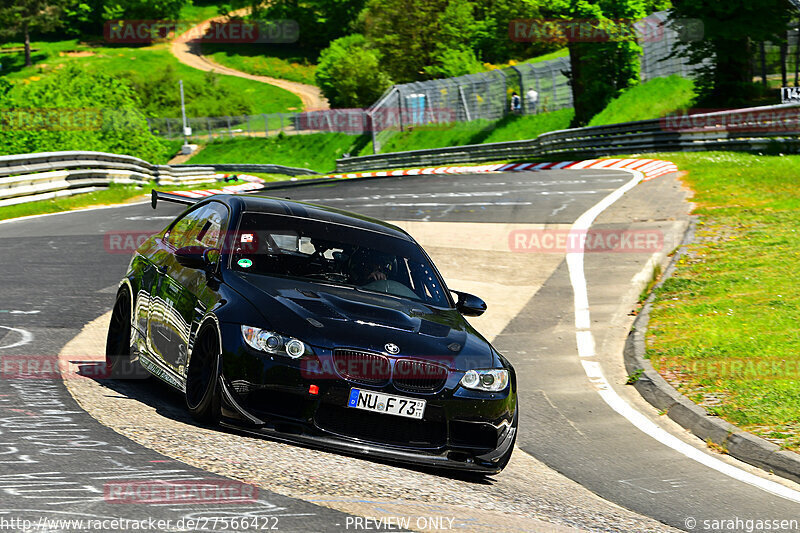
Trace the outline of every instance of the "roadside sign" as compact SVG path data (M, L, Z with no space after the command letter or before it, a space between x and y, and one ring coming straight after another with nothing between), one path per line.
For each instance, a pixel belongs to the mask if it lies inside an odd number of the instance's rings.
M789 103L800 102L800 87L781 87L781 97L782 103Z

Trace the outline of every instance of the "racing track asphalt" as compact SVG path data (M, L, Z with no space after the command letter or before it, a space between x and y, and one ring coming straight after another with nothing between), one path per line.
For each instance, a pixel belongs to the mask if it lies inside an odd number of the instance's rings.
M522 411L518 447L610 501L682 529L703 531L703 519L800 519L800 506L698 464L641 432L604 403L582 369L575 344L573 294L564 261L494 343L517 367ZM132 443L84 415L58 381L1 379L0 388L0 484L4 516L52 517L125 516L179 517L220 514L218 510L191 506L110 506L103 501L103 485L111 479L215 478ZM159 231L181 208L167 205L153 213L148 206L137 205L0 224L0 325L30 332L34 339L21 346L2 348L25 340L21 331L10 330L0 338L0 356L4 365L16 355L55 355L85 324L108 310L130 255L109 253L104 249L103 234L112 231ZM317 185L271 193L299 200L311 200L389 220L570 224L590 207L631 178L627 173L603 170L408 177ZM598 351L617 354L600 362L618 393L644 412L649 408L622 385L620 328L609 327L626 321L620 310L633 277L642 269L642 257L587 253L586 272ZM598 219L596 226L609 228L670 227L669 220L682 216L682 199L669 176L639 185ZM281 517L283 530L334 530L345 514L263 491L251 513L293 515ZM657 423L676 431L669 423L648 412ZM686 528L690 516L698 521L696 528Z

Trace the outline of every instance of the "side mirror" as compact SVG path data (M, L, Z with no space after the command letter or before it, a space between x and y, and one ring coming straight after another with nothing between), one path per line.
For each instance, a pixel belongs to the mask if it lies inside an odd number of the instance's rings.
M480 298L468 293L456 291L451 291L458 296L458 299L456 307L461 314L467 316L480 316L486 311L487 307L486 303Z
M199 246L187 246L176 250L175 255L176 261L181 265L188 268L203 270L209 270L216 262L219 258L219 250L212 248L207 248Z

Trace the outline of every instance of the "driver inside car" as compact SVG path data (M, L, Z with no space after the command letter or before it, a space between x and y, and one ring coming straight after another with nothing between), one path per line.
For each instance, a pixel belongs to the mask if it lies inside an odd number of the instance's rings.
M367 249L359 249L352 256L350 262L351 279L358 285L365 285L377 281L387 280L392 268L393 258L387 254Z

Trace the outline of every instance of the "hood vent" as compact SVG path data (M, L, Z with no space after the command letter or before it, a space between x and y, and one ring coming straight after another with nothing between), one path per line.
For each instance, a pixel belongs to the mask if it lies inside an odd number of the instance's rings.
M421 320L419 332L421 334L440 338L444 338L449 336L451 329L449 326L426 320Z
M318 317L340 320L346 320L346 317L321 300L289 299L294 303L302 307L313 314Z

